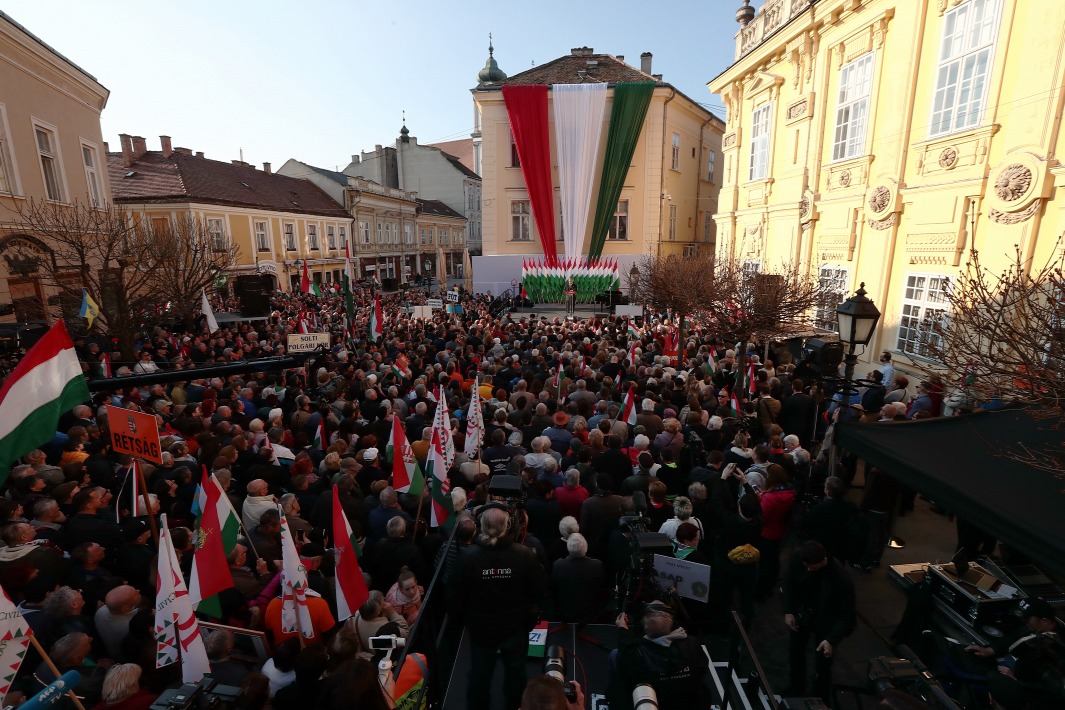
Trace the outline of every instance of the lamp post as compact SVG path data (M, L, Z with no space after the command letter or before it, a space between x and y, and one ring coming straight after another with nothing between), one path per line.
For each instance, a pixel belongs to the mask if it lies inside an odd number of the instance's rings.
M862 282L856 293L837 307L838 329L840 340L846 347L843 397L849 397L857 358L855 350L858 345L866 346L870 341L881 314L867 295Z
M426 258L423 263L424 270L428 278L427 285L427 294L431 292L432 286L432 270L431 272L432 263L430 259Z
M633 298L635 285L638 283L640 274L638 267L634 262L629 271L629 293L630 299Z

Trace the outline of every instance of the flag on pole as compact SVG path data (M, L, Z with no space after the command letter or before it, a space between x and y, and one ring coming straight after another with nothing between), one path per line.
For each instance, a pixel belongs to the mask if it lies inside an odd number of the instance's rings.
M60 319L23 357L0 389L0 485L6 480L12 462L20 456L49 441L55 436L60 417L77 405L89 401L90 397L81 366L64 322Z
M430 483L432 501L431 512L431 522L434 527L441 527L450 530L455 521L453 502L450 492L450 482L447 476L449 467L445 460L444 449L440 436L440 430L434 425L428 456L427 466Z
M480 396L478 390L479 382L475 382L471 390L471 400L467 412L466 422L467 422L464 452L471 459L475 457L483 441L484 431L483 413Z
M221 617L221 608L216 595L234 585L228 564L227 556L236 544L237 523L229 520L229 510L222 507L220 498L225 497L221 488L208 474L207 467L203 465L201 483L197 498L200 509L193 561L189 583L189 596L198 611L217 617ZM227 523L230 527L231 543L228 550L224 527Z
M0 618L4 619L4 626L3 631L0 635L0 704L4 701L24 658L29 645L32 631L19 611L2 588L0 588Z
M437 397L437 407L434 415L433 428L439 431L439 440L444 459L445 466L449 468L454 464L455 458L454 442L451 435L449 411L447 405L446 394L438 388Z
M623 409L621 421L632 426L636 426L637 420L636 398L635 393L634 386L630 384L630 388L626 394L623 404Z
M387 448L387 453L392 463L393 489L398 492L404 492L420 498L424 489L424 477L408 441L398 416L393 416L391 440Z
M307 260L303 259L300 289L301 293L308 294L312 293L312 282L309 276Z
M104 378L110 378L113 376L112 371L111 360L109 354L105 352L100 354L101 373Z
M716 360L714 356L714 349L712 346L708 351L708 361L706 366L710 372L707 374L712 374L716 372L717 366Z
M753 361L749 363L747 373L747 391L752 395L756 394L757 390L756 381L756 375Z
M312 446L316 450L324 452L328 445L328 443L325 426L325 419L322 417L315 431L315 437Z
M556 388L556 398L559 403L561 403L563 399L563 395L562 388L563 384L564 368L562 356L562 352L559 350L559 360L554 385L555 390Z
M182 665L182 679L184 683L197 683L211 671L205 647L181 571L164 513L161 517L158 562L156 608L154 634L157 640L156 667L160 668L175 662L180 658Z
M370 340L375 342L378 338L383 336L383 318L380 294L375 292L373 310L371 314L369 333Z
M134 458L130 467L130 473L131 483L130 487L131 493L131 499L130 514L134 517L147 514L141 499L139 487L140 475L140 465L138 459ZM116 510L119 505L116 504Z
M370 596L358 561L361 551L360 546L354 535L339 498L339 489L334 485L332 518L334 548L337 615L337 621L342 622L353 615Z
M354 271L351 258L351 252L350 241L345 240L345 265L342 278L345 312L348 324L354 323L356 314L355 309L354 297L352 288L355 281ZM345 332L347 335L350 331L345 327Z
M99 307L89 295L87 289L83 289L83 298L79 312L79 316L87 319L87 328L91 330L94 319L99 315Z
M628 321L627 332L628 336L633 339L640 339L640 332L635 325L631 320Z
M205 289L201 289L202 296L201 303L201 310L205 317L205 322L207 326L209 334L217 332L219 328L218 324L205 292Z
M315 634L306 595L308 587L305 569L299 557L286 516L279 504L277 510L280 515L282 554L282 570L281 574L282 604L281 620L283 633L300 633L306 638L312 638Z
M741 418L742 409L737 395L734 391L730 393L729 404L732 415L737 418Z

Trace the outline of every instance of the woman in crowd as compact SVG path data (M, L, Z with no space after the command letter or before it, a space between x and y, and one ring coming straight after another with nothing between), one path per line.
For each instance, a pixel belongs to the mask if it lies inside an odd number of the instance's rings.
M413 627L422 606L422 599L425 591L424 587L420 586L413 572L404 565L401 570L396 583L392 585L385 597L385 601L400 615L407 621L408 626Z

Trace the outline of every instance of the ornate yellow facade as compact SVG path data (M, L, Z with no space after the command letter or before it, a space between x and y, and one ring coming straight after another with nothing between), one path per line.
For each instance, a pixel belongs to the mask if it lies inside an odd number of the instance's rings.
M724 140L724 178L716 220L719 251L767 269L791 261L815 272L844 298L863 283L883 315L876 334L861 360L875 363L881 349L895 353L896 368L904 372L913 359L927 356L931 325L945 315L944 290L964 267L970 249L979 249L982 261L996 270L1012 259L1016 244L1037 268L1062 247L1059 238L1065 228L1065 194L1058 196L1065 172L1058 159L1065 81L1065 1L1043 0L768 0L752 19L741 12L735 62L707 85L728 108ZM835 330L833 308L817 312L817 325Z

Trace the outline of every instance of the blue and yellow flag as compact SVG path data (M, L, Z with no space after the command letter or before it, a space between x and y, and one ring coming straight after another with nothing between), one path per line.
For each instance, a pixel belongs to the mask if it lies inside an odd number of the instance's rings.
M94 320L99 314L99 307L88 294L87 289L83 289L83 300L79 312L79 316L87 319L87 327L91 328Z

